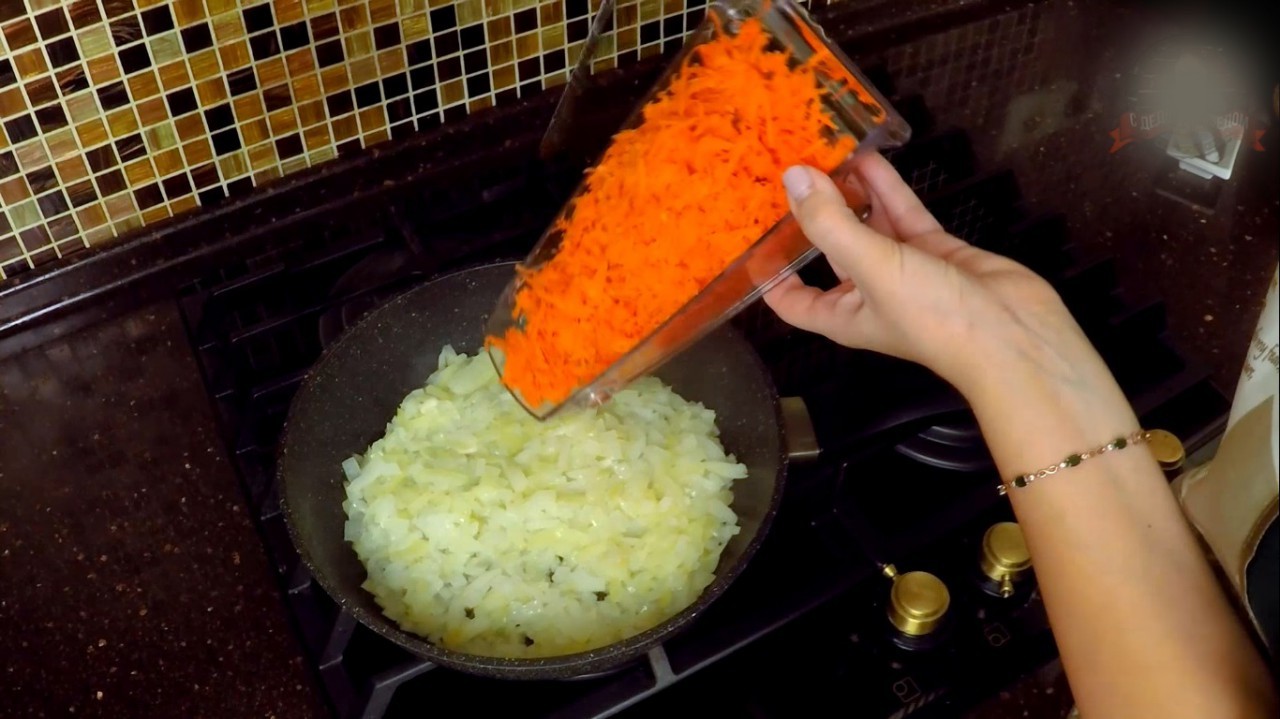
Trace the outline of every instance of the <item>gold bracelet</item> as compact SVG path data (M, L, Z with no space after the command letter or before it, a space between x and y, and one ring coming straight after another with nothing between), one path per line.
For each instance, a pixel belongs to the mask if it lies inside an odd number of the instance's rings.
M1056 474L1060 471L1076 466L1085 461L1096 456L1146 442L1150 439L1151 435L1149 431L1140 429L1126 436L1119 437L1106 444L1100 446L1088 451L1070 455L1061 461L1032 473L1020 475L1015 477L1007 483L1001 483L998 487L998 493L1002 496L1006 495L1011 487L1022 488L1037 480Z

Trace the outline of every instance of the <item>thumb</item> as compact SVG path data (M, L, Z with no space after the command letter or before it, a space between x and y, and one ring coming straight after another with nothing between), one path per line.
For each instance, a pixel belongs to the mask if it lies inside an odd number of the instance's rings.
M901 248L897 242L877 232L861 222L848 206L842 193L826 174L807 166L793 166L785 171L782 180L786 189L792 213L805 235L832 262L844 270L856 284L861 286L874 285L877 279L886 275L885 269L898 265Z

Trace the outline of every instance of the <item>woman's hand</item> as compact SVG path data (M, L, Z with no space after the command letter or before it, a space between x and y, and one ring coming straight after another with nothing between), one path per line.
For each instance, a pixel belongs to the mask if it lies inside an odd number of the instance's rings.
M969 400L1000 473L1008 479L1135 431L1138 420L1112 375L1051 287L1024 267L949 236L883 158L870 154L858 157L853 168L860 182L850 189L872 203L869 225L859 222L830 178L810 168L791 168L784 176L794 215L810 240L825 254L843 283L826 293L806 286L794 275L765 296L780 318L846 345L885 353L924 364L957 387ZM1274 717L1277 700L1268 673L1221 591L1151 453L1136 447L1106 454L1008 494L1035 562L1036 576L1081 713L1095 719L1142 717Z
M883 157L872 153L857 156L848 182L853 193L866 197L873 209L867 225L859 221L830 177L808 167L793 167L783 176L794 215L805 234L825 255L842 284L826 293L807 286L793 275L766 295L765 300L783 320L851 347L873 350L924 364L967 395L981 393L994 364L1029 363L1052 374L1077 372L1082 361L1095 371L1103 365L1052 288L1034 273L1010 260L977 248L947 233Z

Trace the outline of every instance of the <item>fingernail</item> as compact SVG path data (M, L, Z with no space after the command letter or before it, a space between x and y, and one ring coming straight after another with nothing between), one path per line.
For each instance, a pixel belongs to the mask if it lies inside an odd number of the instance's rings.
M812 192L814 183L809 170L801 166L794 166L787 169L782 176L782 180L787 193L793 201L801 201Z

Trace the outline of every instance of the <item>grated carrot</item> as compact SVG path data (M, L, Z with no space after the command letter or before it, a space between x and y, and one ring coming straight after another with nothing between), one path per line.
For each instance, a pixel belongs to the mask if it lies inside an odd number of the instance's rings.
M815 62L790 67L787 53L769 48L769 38L758 19L744 20L735 36L718 29L714 37L688 54L668 86L644 107L639 125L619 133L586 179L584 187L554 229L563 234L555 256L537 268L521 268L513 316L520 322L502 337L489 338L506 355L502 381L532 406L561 402L595 378L681 308L784 216L789 209L779 178L787 167L801 162L830 172L852 152L856 142L849 136L832 136L833 121L825 110Z

